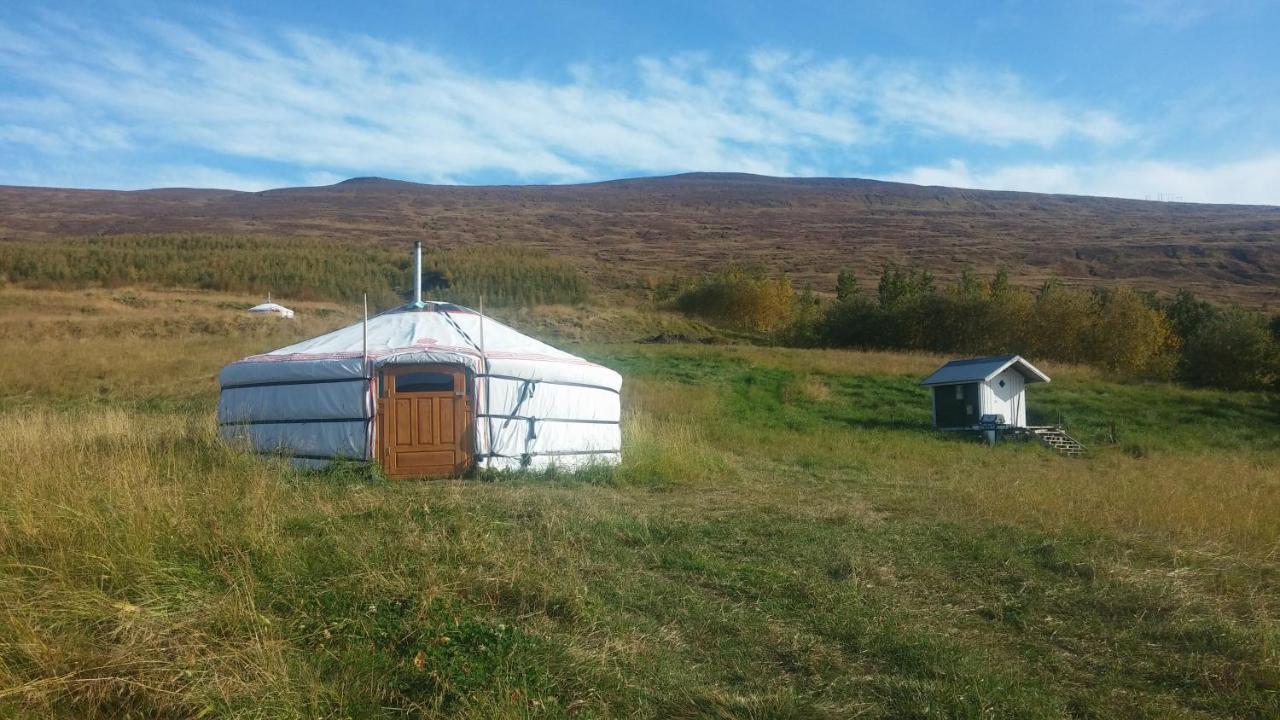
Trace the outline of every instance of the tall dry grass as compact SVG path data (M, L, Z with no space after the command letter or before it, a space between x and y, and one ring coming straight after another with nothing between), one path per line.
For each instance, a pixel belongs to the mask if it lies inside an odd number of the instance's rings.
M208 403L216 387L216 374L223 365L250 354L270 350L335 329L356 319L356 308L328 303L295 303L296 320L249 316L243 311L254 302L254 298L213 292L138 289L59 291L4 287L0 295L0 403L29 405L53 400L67 404L101 401L151 401L162 405Z
M655 638L613 635L592 622L576 622L588 613L587 589L603 566L584 549L583 523L613 524L626 517L665 514L646 500L648 491L729 476L725 463L689 425L657 424L643 411L628 414L628 459L609 485L529 485L483 482L393 483L345 482L341 476L299 475L282 464L242 454L217 439L210 416L100 408L77 410L23 409L0 413L0 707L40 717L322 717L391 711L417 716L492 718L561 714L548 703L567 693L585 710L627 695L603 698L582 684L622 684L625 664L658 652ZM442 660L448 670L418 669L419 653L433 648L441 632L481 635ZM506 626L493 617L521 620L513 649L486 649L486 642L502 642Z
M974 473L958 473L948 478L947 485L966 512L989 521L1027 523L1051 532L1092 531L1118 537L1142 537L1157 543L1212 555L1239 555L1268 562L1280 559L1280 467L1274 459L1232 457L1221 454L1197 454L1135 458L1115 451L1101 453L1087 462L1035 458L1015 471L991 472L991 468L974 467Z
M66 413L35 410L0 415L0 615L0 701L20 700L28 711L73 716L145 715L198 716L249 695L300 701L301 679L285 657L281 637L254 605L253 576L245 547L272 547L283 491L275 468L233 454L214 438L210 417L144 416L111 409ZM217 577L201 577L197 567L216 568Z
M0 379L9 407L0 411L0 712L33 717L286 717L407 715L452 717L781 715L837 717L860 711L923 715L962 696L982 697L989 715L1079 703L1105 717L1137 708L1238 716L1264 707L1276 657L1273 579L1280 508L1273 451L1236 453L1198 446L1133 457L1117 449L1074 461L1030 447L983 448L905 426L860 425L847 412L849 381L878 389L933 368L934 356L756 348L619 348L646 360L624 385L624 465L595 483L592 477L388 483L362 475L304 475L224 446L214 435L212 373L228 359L284 343L282 333L312 332L312 326L265 325L260 333L133 337L113 330L158 310L100 295L56 294L43 314L33 309L38 295L4 292L0 317ZM1144 584L1096 582L1038 571L1020 547L1081 537L1105 551L1071 559L1095 564L1099 578L1142 573ZM1181 564L1186 556L1220 558L1237 569L1205 580L1171 601L1167 585L1189 584ZM1009 623L988 621L959 605L1016 609L1038 597L1049 598ZM14 328L57 320L70 329L27 342ZM1116 680L1129 665L1163 668L1155 679ZM232 311L213 300L190 314L211 319ZM1068 678L1055 663L1064 646L1088 662L1068 663ZM914 396L889 387L877 402L901 403ZM1205 684L1184 707L1178 692ZM1011 545L983 545L993 533ZM1090 388L1087 370L1072 379ZM1209 706L1220 695L1236 705Z
M712 388L677 387L641 380L634 380L624 385L624 406L623 431L624 463L617 476L624 482L643 485L672 486L697 486L728 479L734 471L725 453L712 446L706 427L707 418L717 413L719 404Z
M1234 458L1222 453L1194 453L1134 458L1117 449L1104 449L1085 460L1055 456L1038 446L985 448L944 438L909 438L890 432L853 432L829 429L783 432L731 427L712 434L719 445L733 448L755 462L783 463L773 471L785 474L800 471L832 482L879 485L892 502L946 521L1014 524L1051 533L1094 533L1207 555L1231 555L1255 561L1274 562L1280 555L1280 459L1272 455ZM831 494L825 487L807 487L815 504Z

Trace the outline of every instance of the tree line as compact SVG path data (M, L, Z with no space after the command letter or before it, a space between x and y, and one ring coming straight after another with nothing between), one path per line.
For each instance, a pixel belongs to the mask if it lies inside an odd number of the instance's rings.
M837 275L834 301L822 302L810 291L795 292L788 277L771 278L758 271L734 269L673 289L674 305L683 312L742 329L771 333L776 340L795 345L870 349L917 350L960 355L1021 354L1029 357L1094 365L1126 376L1180 380L1190 384L1236 389L1280 388L1280 316L1269 318L1237 306L1219 307L1182 290L1169 299L1124 288L1076 289L1052 279L1033 289L1013 283L1003 268L986 281L966 270L954 282L941 286L927 270L892 264L885 267L874 291L861 289L853 273L845 269Z
M280 299L358 302L366 291L374 307L389 308L405 301L412 289L412 261L406 248L393 248L368 242L189 234L0 242L0 280L31 287L73 288L91 286L115 287L140 284L260 294L270 292ZM425 294L430 298L476 305L482 295L487 305L496 307L583 302L589 293L589 282L576 267L545 252L508 245L480 245L452 250L429 250L424 253Z

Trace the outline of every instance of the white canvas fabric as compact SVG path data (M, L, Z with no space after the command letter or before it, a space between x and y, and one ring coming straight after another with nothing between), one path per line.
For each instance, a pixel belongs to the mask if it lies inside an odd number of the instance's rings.
M247 441L257 452L286 454L303 466L320 467L336 459L373 460L376 443L374 381L380 368L397 364L451 364L465 368L475 403L474 446L478 466L498 469L559 467L574 468L596 462L617 463L621 457L620 408L621 377L617 372L564 352L463 307L446 303L424 303L422 307L410 305L370 318L367 328L367 368L364 323L359 323L310 340L232 363L222 370L218 420L224 437Z
M268 302L251 307L248 311L250 314L263 315L275 315L286 318L294 318L294 311L290 309L272 302Z

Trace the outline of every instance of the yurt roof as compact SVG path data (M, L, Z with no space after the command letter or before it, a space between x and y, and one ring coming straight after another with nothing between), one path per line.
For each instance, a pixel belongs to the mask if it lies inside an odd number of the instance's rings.
M622 384L619 373L548 345L485 316L481 335L482 316L472 309L450 303L424 302L419 306L412 303L369 318L366 329L364 321L279 349L243 359L224 368L223 378L238 382L268 377L273 380L333 375L340 376L357 371L366 356L374 367L386 364L449 363L465 365L469 369L521 378L566 381L584 377L588 383L617 389Z
M249 312L278 312L283 311L292 312L291 310L281 305L271 302L270 302L257 305L249 309Z
M1050 382L1050 378L1019 355L1003 355L989 357L954 360L945 364L920 383L927 386L989 381L1007 369L1014 368L1023 375L1027 383Z

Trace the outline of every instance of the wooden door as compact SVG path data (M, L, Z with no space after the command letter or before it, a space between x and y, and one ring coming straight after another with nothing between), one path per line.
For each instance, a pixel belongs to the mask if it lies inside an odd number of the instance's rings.
M380 375L379 421L381 456L384 469L389 477L442 477L463 475L470 467L473 457L470 402L465 372L457 366L439 365L416 365L385 368Z

